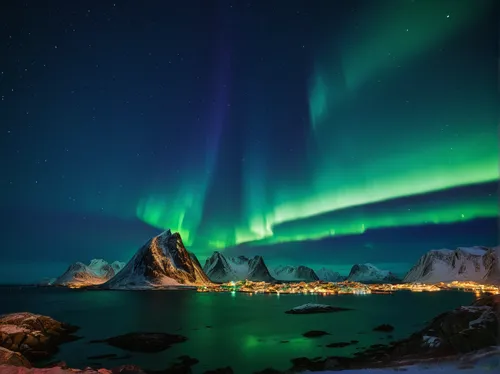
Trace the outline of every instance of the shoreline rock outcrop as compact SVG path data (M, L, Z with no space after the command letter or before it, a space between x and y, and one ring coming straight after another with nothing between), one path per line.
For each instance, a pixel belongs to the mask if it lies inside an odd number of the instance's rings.
M29 362L33 362L46 359L58 352L58 345L79 339L78 336L73 335L78 329L78 327L57 321L50 317L41 315L22 312L24 313L16 313L0 316L0 347L19 354ZM8 361L15 360L14 355L10 355L9 358L5 358L10 354L4 352L0 364ZM25 362L22 358L20 362Z

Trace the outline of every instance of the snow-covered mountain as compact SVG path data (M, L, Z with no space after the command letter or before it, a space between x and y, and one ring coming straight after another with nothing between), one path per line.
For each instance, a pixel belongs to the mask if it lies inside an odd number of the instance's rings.
M125 262L115 261L111 264L112 269L115 271L115 275L116 274L124 268L126 264Z
M301 266L279 266L273 269L272 274L273 277L278 280L289 281L301 281L310 282L319 280L318 276L313 269L309 268L310 267L299 265Z
M491 248L475 246L476 247L460 247L454 250L446 249L432 250L423 255L404 277L404 282L413 282L430 283L458 281L472 281L484 283L499 283L500 279L500 266L499 261L500 247Z
M352 281L364 283L395 283L401 281L395 275L388 271L379 269L375 265L368 263L363 264L356 264L352 267L350 272L347 278L348 281Z
M181 237L179 233L172 233L169 229L161 234L151 239L137 251L133 257L117 275L105 283L101 285L101 288L110 289L147 289L177 287L195 286L210 283L210 281L202 269L195 255L188 252L184 246Z
M123 263L117 261L110 265L109 263L101 259L93 259L88 266L81 262L77 262L69 266L67 270L60 276L54 280L51 284L52 285L73 287L77 287L102 284L116 275L123 267Z
M250 259L244 256L232 257L225 257L222 253L215 251L206 261L203 269L209 278L215 282L225 282L242 280L261 281L269 282L274 281L262 257L260 256L255 256L254 258Z
M275 280L270 273L262 257L260 256L255 256L248 261L248 275L246 279L253 281L261 281L270 282Z
M338 272L335 272L330 269L324 267L320 269L315 271L318 277L321 281L330 282L340 282L345 280L346 278L345 276L341 276Z

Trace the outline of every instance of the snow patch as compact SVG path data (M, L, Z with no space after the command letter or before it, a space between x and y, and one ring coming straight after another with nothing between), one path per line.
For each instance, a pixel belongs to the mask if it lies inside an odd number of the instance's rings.
M293 308L290 310L295 311L299 311L311 309L328 309L332 307L330 305L320 304L311 303L307 303Z
M424 345L425 345L432 348L438 347L441 343L441 340L437 337L424 335L423 338Z

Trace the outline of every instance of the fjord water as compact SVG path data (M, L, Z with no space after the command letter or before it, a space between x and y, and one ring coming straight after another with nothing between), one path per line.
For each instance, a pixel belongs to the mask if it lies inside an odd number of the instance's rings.
M53 288L40 288L0 287L0 314L24 311L42 314L82 327L78 333L83 339L63 345L55 360L65 361L69 366L81 368L87 366L113 367L128 363L136 364L149 369L164 369L182 355L193 357L201 361L193 367L193 373L201 373L205 370L229 366L237 373L246 374L269 367L284 369L290 367L290 359L305 356L310 358L352 354L360 347L384 343L407 336L437 315L461 305L469 305L474 299L474 294L451 291L426 293L399 292L392 294L322 296L316 295L255 295L239 293L198 293L194 291L90 291ZM89 344L89 341L137 331L174 333L189 337L187 342L177 344L162 352L153 354L133 353L123 360L90 359L86 357L113 353L123 357L127 352L102 344ZM310 302L327 304L349 308L354 310L328 314L292 315L284 313L287 309ZM383 323L391 324L396 328L391 334L372 332L373 327ZM322 330L332 334L319 338L304 338L301 334L310 330ZM342 348L326 348L327 343L358 340L358 344Z

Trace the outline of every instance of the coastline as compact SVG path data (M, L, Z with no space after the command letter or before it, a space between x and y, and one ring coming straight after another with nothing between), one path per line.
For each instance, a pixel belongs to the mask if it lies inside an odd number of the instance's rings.
M495 354L490 347L498 345L498 339L500 295L489 295L476 300L471 305L460 307L438 315L422 329L405 338L392 342L387 345L377 344L356 353L352 356L329 356L325 358L316 358L298 357L291 360L291 367L287 370L264 369L255 373L297 373L309 370L315 371L334 370L355 370L396 367L421 364L431 364L455 361L460 358L471 357L482 352L493 355ZM189 368L199 361L188 356L181 356L186 359L160 372L165 373L191 372ZM48 317L26 313L16 313L22 317L17 319L26 321L41 320L47 323L65 328L72 326L54 320ZM101 368L100 374L104 370L110 370L114 373L123 372L126 367L131 369L130 364L116 368ZM13 348L5 345L5 331L2 332L1 326L5 324L5 315L0 317L0 331L5 349ZM12 352L17 358L22 352L22 345L16 345ZM61 343L79 338L73 336L62 336ZM57 370L68 370L64 363L56 363ZM19 322L19 327L25 329L34 323ZM70 370L77 373L86 371L82 368ZM33 371L37 373L46 373L47 367L42 371ZM140 369L137 373L154 371ZM17 314L7 315L11 320ZM76 331L74 325L70 331ZM24 373L32 373L22 369ZM234 371L225 371L224 373L231 373ZM22 365L27 368L32 365ZM52 345L48 348L56 348ZM136 366L133 370L139 370ZM35 359L34 364L39 361ZM181 369L185 371L174 371ZM31 350L26 351L30 354Z

